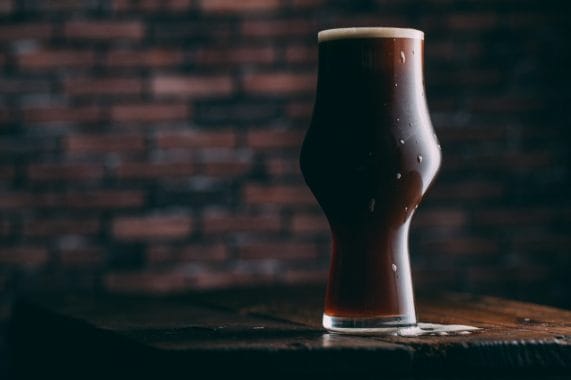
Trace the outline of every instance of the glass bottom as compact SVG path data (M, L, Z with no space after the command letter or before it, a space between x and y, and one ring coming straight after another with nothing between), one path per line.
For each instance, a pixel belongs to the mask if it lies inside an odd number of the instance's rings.
M403 316L358 318L336 317L323 314L323 327L329 331L340 334L363 335L391 335L397 332L399 328L416 326L416 320L415 316L403 315Z

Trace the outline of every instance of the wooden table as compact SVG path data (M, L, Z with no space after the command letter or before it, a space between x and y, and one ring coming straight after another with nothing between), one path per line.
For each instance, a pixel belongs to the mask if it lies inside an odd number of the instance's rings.
M311 287L286 288L282 287L216 291L164 298L104 296L29 297L15 303L11 330L17 372L30 378L119 378L238 378L316 378L350 376L354 379L377 378L503 378L542 377L571 378L571 311L496 298L465 295L449 295L431 299L420 297L417 301L419 320L427 322L468 324L483 328L479 332L461 336L428 336L409 338L395 336L375 337L359 337L331 334L321 329L322 289Z

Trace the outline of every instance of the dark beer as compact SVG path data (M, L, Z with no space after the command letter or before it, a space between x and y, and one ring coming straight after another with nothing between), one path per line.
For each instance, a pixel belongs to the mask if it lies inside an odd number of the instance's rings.
M416 323L408 250L408 234L411 217L439 168L441 155L431 124L424 94L423 77L423 33L412 29L380 28L353 28L320 32L318 85L312 121L303 144L300 161L304 177L328 219L332 233L333 249L325 303L324 325L333 331L349 331L353 329L381 329L385 327L412 325Z

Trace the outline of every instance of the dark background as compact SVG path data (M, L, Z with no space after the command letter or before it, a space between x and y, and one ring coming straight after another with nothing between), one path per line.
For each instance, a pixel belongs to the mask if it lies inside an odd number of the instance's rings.
M413 219L411 252L416 290L432 291L444 289L492 294L567 307L571 307L569 273L571 216L569 150L571 64L565 2L517 0L490 1L412 0L391 1L307 0L109 0L105 1L37 0L0 0L0 320L8 319L12 298L21 291L91 291L165 293L249 283L325 281L330 243L327 225L298 171L299 147L311 115L316 73L317 32L324 28L348 26L405 26L424 30L427 93L434 126L442 144L443 164L436 185Z

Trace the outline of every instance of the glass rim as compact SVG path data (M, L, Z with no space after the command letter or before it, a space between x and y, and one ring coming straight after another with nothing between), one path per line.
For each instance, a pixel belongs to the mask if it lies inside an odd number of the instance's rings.
M348 27L346 28L340 28L328 29L318 32L318 42L322 42L334 40L345 39L374 38L408 38L424 40L424 32L416 29L410 28L386 27Z

